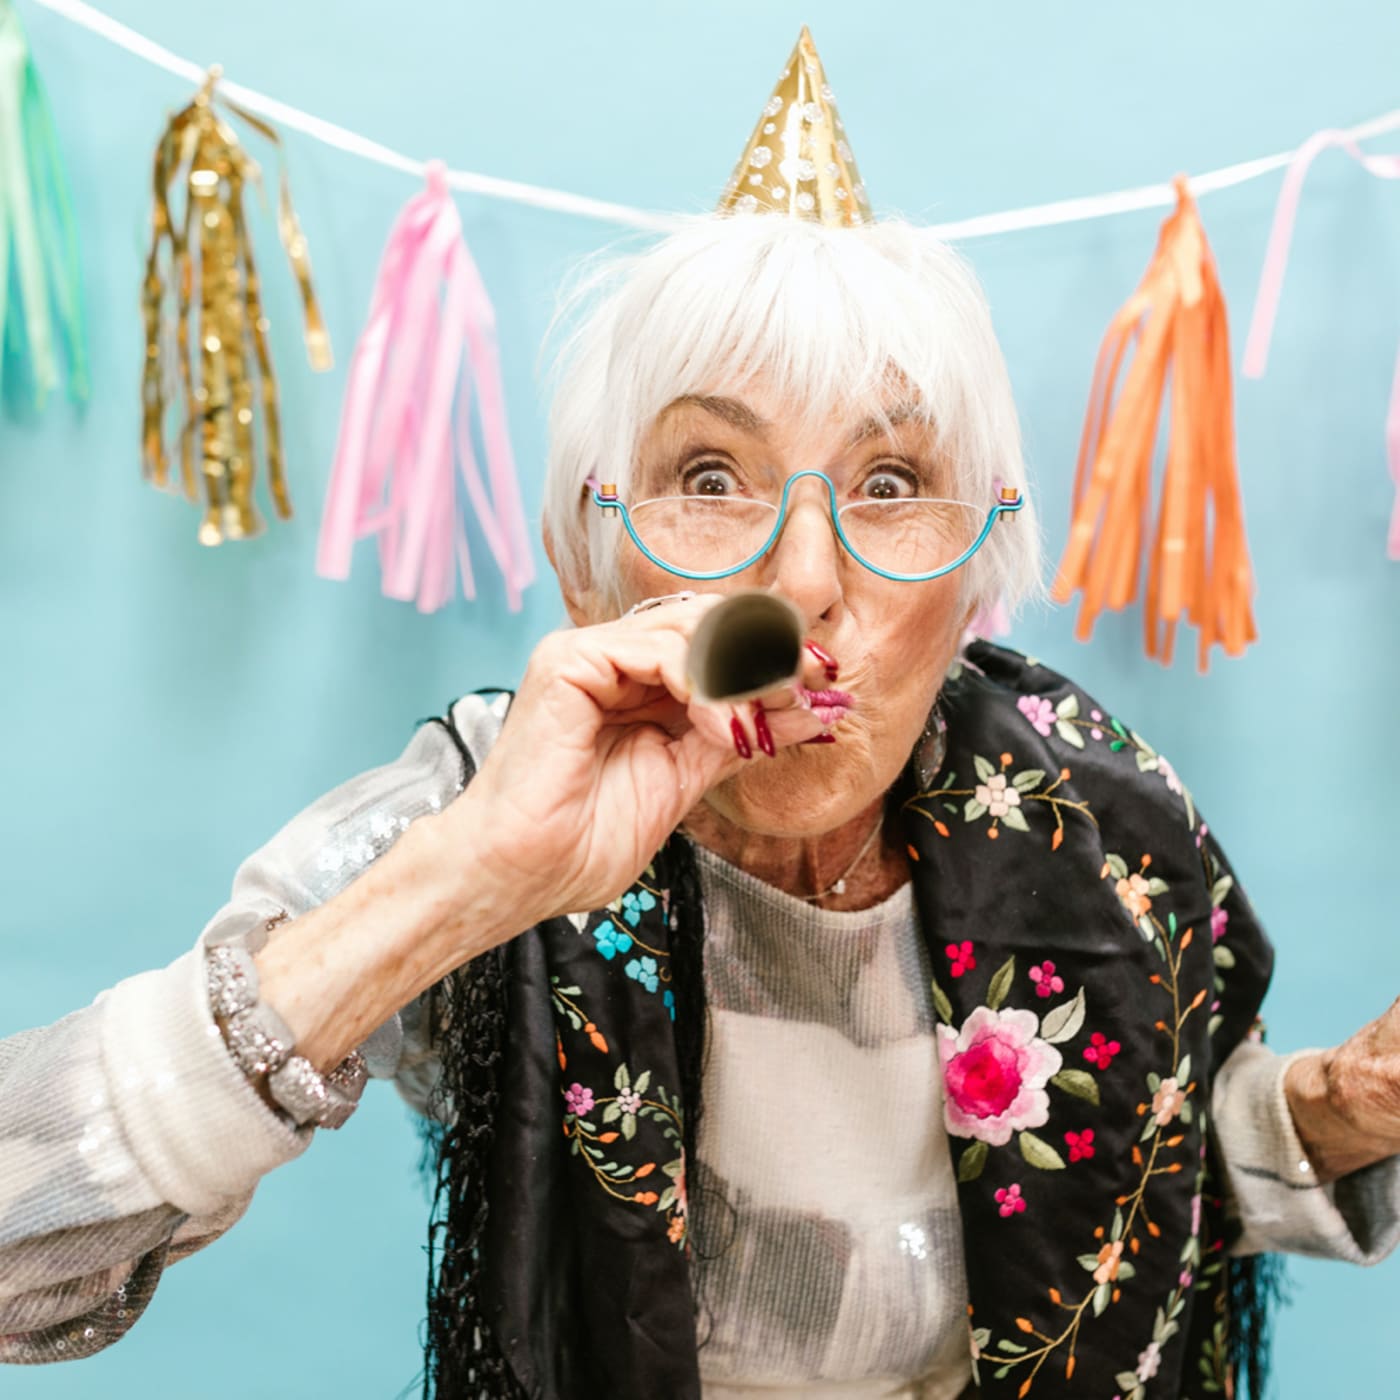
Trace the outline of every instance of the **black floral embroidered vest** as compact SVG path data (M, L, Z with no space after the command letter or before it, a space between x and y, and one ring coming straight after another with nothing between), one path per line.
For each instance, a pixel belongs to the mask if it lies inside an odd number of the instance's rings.
M1234 1393L1223 1193L1207 1112L1215 1070L1253 1026L1271 973L1272 952L1222 854L1166 758L1060 675L1008 649L977 642L948 679L939 702L948 725L946 758L933 783L894 794L905 823L919 917L932 954L946 1120L957 1174L970 1298L969 1355L983 1397L1210 1397ZM637 884L607 909L551 921L522 934L503 949L504 1025L488 1120L466 1125L487 1146L476 1280L494 1349L523 1395L563 1400L699 1400L697 1337L688 1258L684 1099L676 1040L674 844L668 844ZM753 1070L782 1077L780 1063Z

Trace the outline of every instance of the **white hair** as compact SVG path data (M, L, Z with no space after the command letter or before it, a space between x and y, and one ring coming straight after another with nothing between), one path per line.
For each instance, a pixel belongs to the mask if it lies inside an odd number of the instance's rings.
M930 421L951 464L957 498L991 507L997 483L1022 489L1028 501L1018 514L1001 518L983 547L964 568L964 602L980 610L1002 599L1011 607L1043 591L1038 520L1027 486L1018 422L1008 375L983 293L964 258L925 230L895 218L852 229L766 214L697 216L648 250L594 261L565 295L554 325L567 330L555 360L543 521L565 587L593 586L615 601L617 529L610 530L583 490L588 477L616 484L624 500L640 443L659 412L683 395L730 393L758 375L784 400L802 409L878 414L889 405L892 385Z

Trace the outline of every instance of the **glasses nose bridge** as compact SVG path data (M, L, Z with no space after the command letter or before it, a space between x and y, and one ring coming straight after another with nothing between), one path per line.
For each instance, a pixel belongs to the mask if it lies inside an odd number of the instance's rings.
M781 534L794 507L794 489L803 478L816 478L826 488L820 495L820 507L834 525L837 509L834 484L826 473L814 468L800 470L790 476L784 484L779 504L779 517L776 523L777 533Z

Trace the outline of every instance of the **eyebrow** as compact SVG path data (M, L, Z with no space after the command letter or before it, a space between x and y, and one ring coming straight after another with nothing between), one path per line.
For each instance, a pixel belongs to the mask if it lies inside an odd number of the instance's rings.
M666 406L664 413L687 406L697 407L719 418L734 427L763 437L772 425L741 401L727 396L709 395L682 395ZM912 400L895 406L883 415L870 415L858 426L849 439L849 445L854 446L902 424L922 417L918 404Z

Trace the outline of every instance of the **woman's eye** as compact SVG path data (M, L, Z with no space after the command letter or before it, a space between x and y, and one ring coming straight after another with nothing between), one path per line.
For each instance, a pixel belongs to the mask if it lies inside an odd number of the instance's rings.
M865 498L878 500L903 499L915 496L918 492L917 483L911 474L891 468L883 468L872 472L862 485L861 492Z
M737 476L731 469L719 463L711 462L695 466L684 473L682 479L682 494L714 497L733 495L739 488Z

